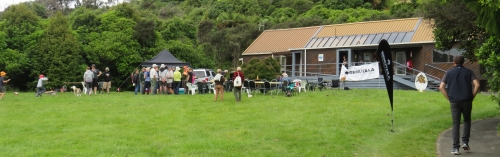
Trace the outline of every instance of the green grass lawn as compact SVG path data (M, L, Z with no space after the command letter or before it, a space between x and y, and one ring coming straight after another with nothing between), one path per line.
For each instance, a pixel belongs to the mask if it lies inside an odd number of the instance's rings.
M385 89L357 89L346 91L336 89L321 92L317 91L304 93L291 97L254 94L252 98L243 97L242 102L236 103L232 94L227 92L225 102L213 102L213 95L140 95L136 96L131 92L126 92L77 97L70 93L60 93L54 96L45 94L42 98L35 98L35 93L21 93L17 96L9 92L0 103L0 156L252 156L419 156L436 156L436 141L441 132L451 127L451 116L448 103L439 92L394 91L394 133L390 132L391 126L390 106ZM473 108L473 120L497 116L497 105L484 95L478 95Z

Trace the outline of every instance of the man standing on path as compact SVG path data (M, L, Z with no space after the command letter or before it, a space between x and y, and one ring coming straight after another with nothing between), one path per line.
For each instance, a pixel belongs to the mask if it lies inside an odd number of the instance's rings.
M462 138L463 146L461 147L465 150L469 150L470 148L468 144L469 143L471 123L471 118L472 102L479 90L479 83L473 71L464 67L463 65L464 61L464 56L455 56L453 60L455 67L447 71L442 79L442 81L439 88L444 97L450 102L450 108L452 116L453 126L452 130L453 142L453 147L451 153L455 155L459 155L460 142L459 138L460 130L460 125L461 117L463 114L464 122L464 132Z

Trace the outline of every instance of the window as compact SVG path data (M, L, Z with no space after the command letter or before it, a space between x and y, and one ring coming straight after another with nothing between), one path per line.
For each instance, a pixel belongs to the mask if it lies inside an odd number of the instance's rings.
M443 51L438 50L434 49L433 52L433 62L436 63L448 63L453 62L453 57L456 56L461 55L463 52L463 50L459 50L459 46L453 46L451 50Z
M204 71L194 71L195 75L200 78L203 77L207 76L207 74L206 76Z

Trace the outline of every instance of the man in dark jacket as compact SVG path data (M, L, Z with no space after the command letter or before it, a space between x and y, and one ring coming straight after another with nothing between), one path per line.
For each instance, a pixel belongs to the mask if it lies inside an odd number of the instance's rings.
M450 107L452 115L453 126L452 130L453 142L452 154L459 155L460 142L459 138L460 130L460 125L461 117L463 114L464 122L464 132L462 138L463 146L461 147L465 150L470 150L469 142L471 123L471 118L472 102L479 90L479 83L473 71L464 67L463 65L464 61L464 56L455 56L453 60L455 67L447 71L444 76L441 83L439 88L444 97L450 102Z

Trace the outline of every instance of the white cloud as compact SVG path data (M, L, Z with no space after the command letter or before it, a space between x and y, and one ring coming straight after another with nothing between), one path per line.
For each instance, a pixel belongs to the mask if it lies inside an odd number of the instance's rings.
M2 0L0 3L0 11L4 11L4 9L11 5L16 4L18 4L22 2L32 1L34 0Z

